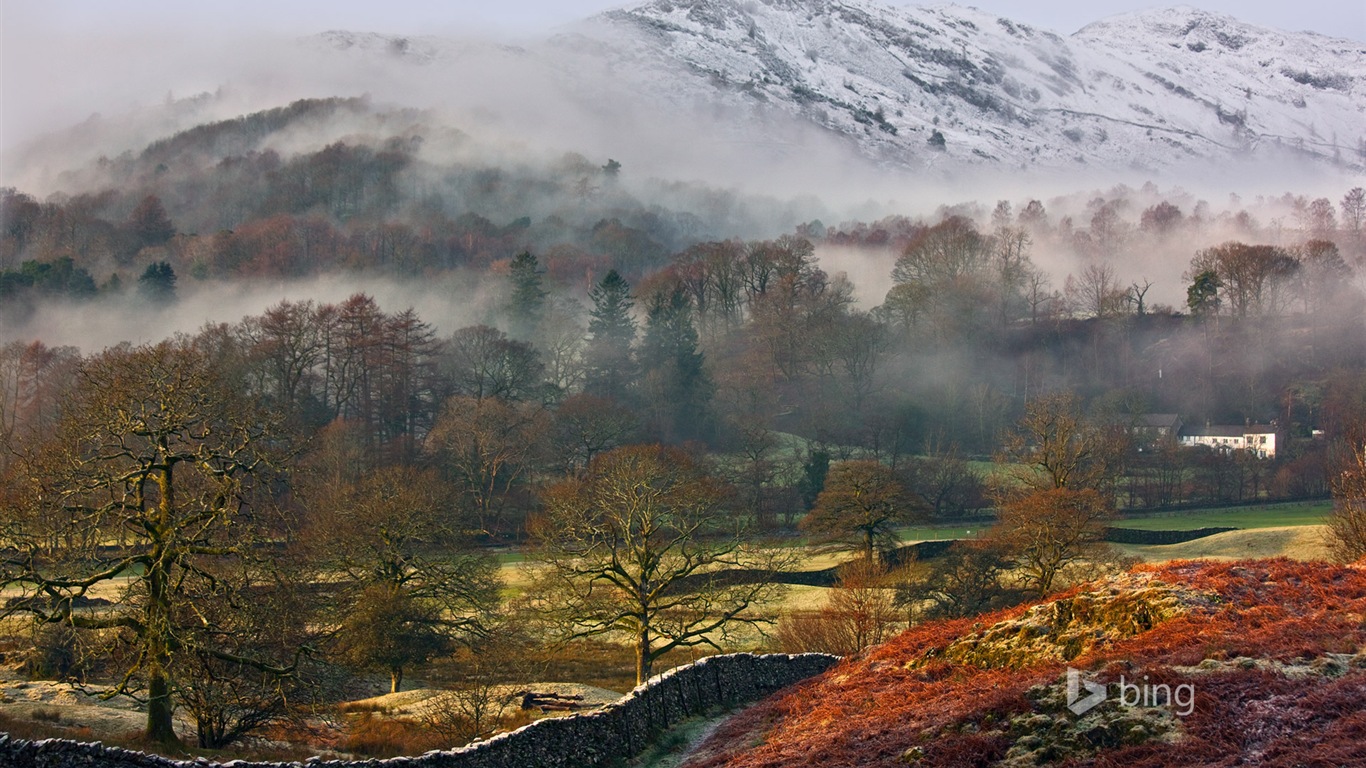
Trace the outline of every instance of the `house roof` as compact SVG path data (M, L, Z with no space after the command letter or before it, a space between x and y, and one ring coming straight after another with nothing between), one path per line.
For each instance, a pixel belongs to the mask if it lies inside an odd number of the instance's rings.
M1180 420L1179 414L1171 413L1152 413L1148 414L1142 414L1136 417L1136 426L1147 428L1170 428L1176 425Z
M1193 426L1183 429L1181 433L1182 437L1243 437L1246 433L1244 426L1216 425L1207 426Z
M1188 426L1182 429L1181 436L1186 437L1243 437L1249 435L1275 434L1277 428L1273 425L1222 425Z

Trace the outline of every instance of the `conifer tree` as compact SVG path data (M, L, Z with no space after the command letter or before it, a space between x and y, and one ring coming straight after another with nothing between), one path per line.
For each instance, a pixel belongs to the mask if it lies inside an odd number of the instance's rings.
M522 252L511 261L509 276L511 287L507 310L508 314L510 336L520 340L531 340L543 322L547 293L542 286L542 276L544 272L540 269L537 257L529 252Z
M143 297L154 303L161 304L170 304L176 299L176 285L177 277L173 269L168 262L159 261L148 265L139 279L139 291Z
M642 382L652 425L660 437L671 440L706 437L708 421L706 410L713 393L713 386L705 370L703 354L698 350L698 336L692 321L690 300L680 287L670 292L655 293L650 302L646 328L639 355L642 372Z
M635 303L631 300L629 283L613 268L590 293L593 304L589 326L590 337L585 350L586 378L586 389L589 393L622 401L628 398L636 378L636 366L631 347L636 335L636 324L630 312Z

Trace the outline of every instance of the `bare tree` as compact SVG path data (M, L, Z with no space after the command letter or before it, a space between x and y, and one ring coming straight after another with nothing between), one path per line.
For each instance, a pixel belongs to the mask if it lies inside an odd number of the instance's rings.
M1237 317L1275 312L1280 309L1279 302L1283 297L1281 289L1290 285L1299 263L1284 249L1266 245L1249 245L1237 242L1229 242L1215 247L1199 251L1192 260L1185 278L1195 280L1207 273L1216 276L1229 310Z
M527 342L511 339L501 331L483 324L459 329L447 343L442 363L445 374L454 386L454 394L479 401L490 397L512 401L533 398L541 389L543 367L534 348Z
M172 717L180 686L188 684L186 655L197 654L281 677L292 674L295 660L265 659L261 649L238 649L196 613L195 604L207 594L230 600L251 582L221 578L226 563L251 557L257 545L278 535L279 518L273 514L268 483L280 437L272 417L240 394L230 376L193 345L164 343L153 347L115 348L85 362L50 440L24 457L26 481L3 519L4 583L19 593L7 605L5 613L26 612L42 623L67 625L79 631L112 634L129 649L120 678L107 695L129 695L147 702L147 738L161 742L175 741ZM123 592L112 610L95 613L75 607L92 589L113 584ZM128 544L109 548L105 543L122 538Z
M1086 266L1078 277L1069 276L1065 283L1064 291L1073 314L1086 317L1103 318L1112 317L1122 314L1128 293L1118 281L1113 266L1107 263L1099 263Z
M881 564L858 559L840 568L839 577L826 602L819 610L791 612L782 618L774 638L779 648L788 653L816 652L851 655L883 642L892 635L901 618L896 602L896 592L890 583L888 570Z
M1143 316L1147 314L1147 308L1146 297L1154 283L1144 277L1141 284L1137 282L1132 283L1127 290L1125 296L1125 301L1133 305L1135 314L1139 316Z
M355 667L382 669L391 675L391 691L400 690L406 668L451 650L460 638L479 634L483 617L496 605L499 585L496 562L470 548L462 515L451 507L452 490L433 474L404 467L389 467L371 471L348 483L325 482L310 495L314 511L308 539L321 570L320 579L332 584L339 598L338 629L342 657Z
M1351 246L1356 249L1358 258L1362 255L1361 250L1363 243L1363 233L1366 222L1366 190L1361 187L1354 187L1345 194L1339 205L1341 210L1343 227L1348 237Z
M507 514L516 500L523 476L536 458L543 444L549 416L539 404L523 402L507 402L490 396L482 399L458 396L449 399L427 439L427 449L436 457L443 472L455 486L464 508L470 512L478 529L487 535L503 534L508 523Z
M1005 585L1005 580L1013 564L1006 546L1000 540L984 539L954 542L945 553L918 566L916 576L902 581L897 590L897 602L908 609L912 615L923 619L956 618L971 616L1003 606L1019 595Z
M1015 429L1006 434L998 462L1012 465L1013 478L1020 489L1028 490L1100 488L1111 483L1118 462L1126 448L1125 432L1121 429L1084 418L1078 398L1070 393L1054 393L1042 396L1030 402Z
M610 399L579 393L565 398L554 413L549 430L549 441L552 452L559 460L567 475L573 475L586 469L596 455L630 442L640 432L640 424L635 415Z
M1332 479L1334 509L1328 520L1331 545L1338 558L1347 563L1366 557L1366 439L1360 437L1347 441L1347 451L1340 463L1340 470Z
M780 555L758 549L749 542L744 524L723 507L730 490L703 470L694 458L679 449L655 445L622 446L594 458L584 476L563 481L544 492L545 517L533 528L543 569L539 586L547 611L555 616L569 638L621 633L631 637L635 648L637 683L649 678L656 660L674 649L704 646L719 649L736 628L768 623L755 609L781 591L770 575L781 566Z
M992 533L993 539L1002 543L1013 555L1022 579L1028 588L1039 596L1045 596L1052 591L1060 571L1067 566L1088 556L1101 544L1105 521L1111 516L1111 507L1103 495L1093 489L1075 490L1064 486L1032 492L1012 499L1000 507L998 527Z

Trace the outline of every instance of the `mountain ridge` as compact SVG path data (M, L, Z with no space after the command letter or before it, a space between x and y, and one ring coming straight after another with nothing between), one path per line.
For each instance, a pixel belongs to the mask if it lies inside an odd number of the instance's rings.
M596 20L644 60L667 72L672 62L692 79L675 79L668 87L735 102L760 101L852 138L864 153L891 165L923 167L955 163L1055 167L1077 163L1156 170L1196 158L1259 157L1276 152L1360 169L1366 145L1359 126L1366 96L1366 48L1350 41L1268 29L1186 6L1114 16L1092 23L1067 38L979 10L949 5L900 9L861 0L686 0L655 0L600 15Z
M50 191L62 172L131 150L202 122L275 108L299 98L371 96L376 105L445 110L442 119L464 131L481 133L519 152L547 149L613 157L648 176L763 185L769 193L808 192L839 179L854 194L878 185L904 185L905 173L940 183L996 182L1003 173L1055 178L1070 187L1079 173L1138 183L1158 176L1196 182L1235 178L1244 187L1298 177L1356 176L1366 171L1366 46L1349 40L1276 30L1186 6L1108 16L1066 35L959 5L897 8L865 0L654 0L601 13L539 39L515 41L333 30L289 41L289 51L262 60L292 62L273 69L265 92L249 77L235 82L227 72L217 92L90 121L7 152L6 164L23 186Z

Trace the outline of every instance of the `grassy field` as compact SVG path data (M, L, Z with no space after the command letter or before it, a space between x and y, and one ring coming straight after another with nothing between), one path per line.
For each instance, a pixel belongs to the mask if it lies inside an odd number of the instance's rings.
M897 533L903 545L924 541L955 539L968 539L980 537L990 527L991 521L984 521L980 523L955 526L908 526L897 529Z
M1123 518L1112 524L1116 527L1146 530L1188 530L1207 527L1228 527L1248 529L1320 525L1331 511L1332 506L1330 501L1314 501L1310 502L1294 502L1222 509L1213 509L1158 513L1139 517Z
M1147 546L1133 545L1114 545L1123 553L1151 563L1190 559L1233 560L1252 558L1285 557L1300 560L1330 560L1331 556L1325 525L1297 525L1285 527L1264 527L1226 532L1179 544Z
M1322 522L1332 506L1329 501L1272 504L1226 509L1208 509L1161 513L1117 520L1114 524L1118 527L1152 530L1185 530L1207 527L1232 527L1240 530L1175 545L1154 546L1118 545L1123 553L1147 562L1200 558L1221 559L1285 556L1300 559L1325 559L1328 553L1324 543ZM899 529L899 537L905 544L932 540L976 538L984 534L989 526L989 520L971 524L910 526ZM522 594L530 583L532 565L522 551L506 548L496 553L508 597ZM852 553L813 546L803 538L793 538L781 544L804 550L796 570L813 571L835 566L852 558ZM820 587L794 586L787 589L782 601L771 609L774 613L817 609L827 601L830 590Z

